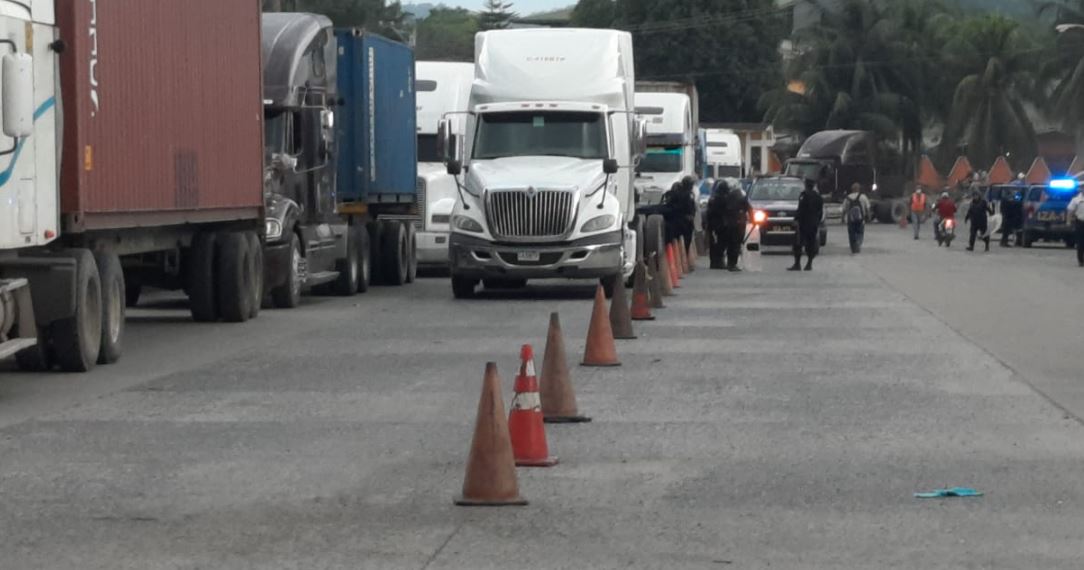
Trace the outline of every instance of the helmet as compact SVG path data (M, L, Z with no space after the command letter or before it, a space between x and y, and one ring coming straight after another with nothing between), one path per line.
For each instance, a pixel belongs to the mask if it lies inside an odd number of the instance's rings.
M948 192L942 192L940 196L942 198L946 199L950 197Z

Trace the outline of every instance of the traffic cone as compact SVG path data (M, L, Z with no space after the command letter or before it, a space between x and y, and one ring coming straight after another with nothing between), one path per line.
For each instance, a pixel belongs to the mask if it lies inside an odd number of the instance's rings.
M495 363L487 363L481 396L478 407L475 430L468 460L462 495L454 503L460 506L524 506L528 503L520 496L511 439L501 394L501 383Z
M508 421L516 466L524 467L550 467L558 463L558 458L550 456L544 428L539 391L539 383L535 373L533 348L529 345L524 345L521 350L521 367L514 384L514 396Z
M642 261L637 264L634 275L634 283L631 313L631 319L635 321L651 321L655 319L651 311L651 304L650 295L647 282L647 268Z
M678 256L680 273L682 278L686 277L689 273L688 256L688 250L685 243L684 236L678 238Z
M611 300L611 305L609 314L611 326L615 339L624 340L632 340L637 338L634 330L630 312L627 293L624 282L619 281L614 288L614 293Z
M696 271L697 267L698 254L697 251L698 247L695 243L690 246L688 250L689 254L689 272L691 273Z
M673 243L669 243L667 246L667 259L669 275L672 289L677 289L681 287L680 282L680 273L677 266L676 259L676 249Z
M663 300L664 294L664 284L668 284L668 280L660 274L660 267L666 267L661 262L657 253L652 255L649 261L648 269L649 291L651 295L652 309L662 309L666 308Z
M551 316L540 381L540 397L542 414L546 423L581 423L590 422L591 418L579 414L575 394L572 386L559 315L556 311Z
M910 214L908 211L908 213L900 218L899 226L901 229L905 229L908 227Z
M606 300L603 288L600 284L596 291L596 296L587 338L584 358L581 365L592 367L606 367L621 366L617 355L614 337L606 305Z

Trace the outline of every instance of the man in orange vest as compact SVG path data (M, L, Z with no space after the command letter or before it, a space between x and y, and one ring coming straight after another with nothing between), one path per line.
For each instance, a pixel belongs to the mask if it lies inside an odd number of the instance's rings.
M918 240L920 236L921 227L927 212L927 198L920 185L915 190L911 198L911 222L914 228L914 240Z

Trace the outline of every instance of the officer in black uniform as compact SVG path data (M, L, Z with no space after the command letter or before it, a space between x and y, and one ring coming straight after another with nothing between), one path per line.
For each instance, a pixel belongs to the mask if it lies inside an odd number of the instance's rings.
M798 208L795 220L797 225L794 252L795 264L788 270L793 271L802 271L801 260L803 249L807 257L805 271L812 271L812 264L819 251L819 242L820 226L824 216L824 199L817 190L815 181L806 179L805 184L805 189L800 195Z

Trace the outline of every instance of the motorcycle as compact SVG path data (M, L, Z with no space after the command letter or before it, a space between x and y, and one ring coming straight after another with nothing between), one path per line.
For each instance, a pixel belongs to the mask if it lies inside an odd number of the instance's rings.
M937 226L937 238L938 246L944 245L946 247L950 247L952 242L955 238L955 231L956 223L954 219L948 218L940 221Z

